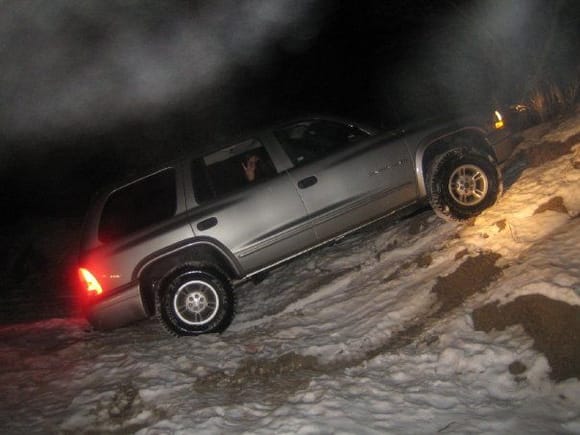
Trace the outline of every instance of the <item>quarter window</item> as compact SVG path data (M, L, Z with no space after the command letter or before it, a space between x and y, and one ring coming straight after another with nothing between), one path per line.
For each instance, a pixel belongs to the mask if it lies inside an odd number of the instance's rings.
M110 195L103 209L99 227L99 240L106 243L113 241L171 217L176 213L176 177L174 169L168 169L137 181L115 191Z

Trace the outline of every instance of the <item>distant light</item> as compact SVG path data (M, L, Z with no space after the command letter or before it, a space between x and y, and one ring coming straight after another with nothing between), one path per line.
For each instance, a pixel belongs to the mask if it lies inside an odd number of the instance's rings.
M86 289L89 294L93 294L100 295L103 291L101 286L97 279L93 275L90 271L85 268L79 268L78 273L79 271L79 277Z
M528 111L528 107L522 104L516 104L512 106L509 108L517 112L524 112Z
M500 129L504 127L504 122L502 116L500 112L496 110L494 113L495 117L495 121L494 125L496 129Z

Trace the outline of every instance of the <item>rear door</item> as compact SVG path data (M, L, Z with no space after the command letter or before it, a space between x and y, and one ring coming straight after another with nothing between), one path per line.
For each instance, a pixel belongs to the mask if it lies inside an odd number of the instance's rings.
M416 198L416 185L410 158L404 140L400 139L390 141L376 137L369 137L358 132L356 127L338 123L334 121L320 121L299 123L278 131L276 135L289 155L295 166L289 174L304 203L319 241L325 240L357 227L407 203Z
M256 139L251 139L192 162L192 181L194 202L191 207L190 215L193 232L199 237L204 237L218 241L235 255L246 273L250 273L303 250L316 242L315 236L303 203L289 175L285 172L280 173L267 148L262 142ZM255 173L249 178L250 159L254 161Z

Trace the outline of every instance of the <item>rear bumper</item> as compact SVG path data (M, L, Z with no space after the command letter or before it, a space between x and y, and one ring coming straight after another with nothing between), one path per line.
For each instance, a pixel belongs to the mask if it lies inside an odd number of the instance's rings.
M124 290L98 302L92 305L88 308L87 317L89 321L95 328L103 330L108 330L124 326L146 318L147 313L141 297L138 282L134 285Z

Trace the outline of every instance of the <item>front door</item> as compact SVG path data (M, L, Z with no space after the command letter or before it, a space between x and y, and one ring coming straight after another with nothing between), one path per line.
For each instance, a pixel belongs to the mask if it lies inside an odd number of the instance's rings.
M379 138L351 137L346 125L331 126L326 121L323 126L310 125L301 137L305 139L299 145L308 145L303 152L296 152L296 147L288 151L297 167L290 170L289 174L304 203L319 241L325 240L366 223L416 198L416 185L411 162L404 139L387 140ZM298 133L288 133L287 137L293 135L299 139ZM285 150L291 146L287 142Z

